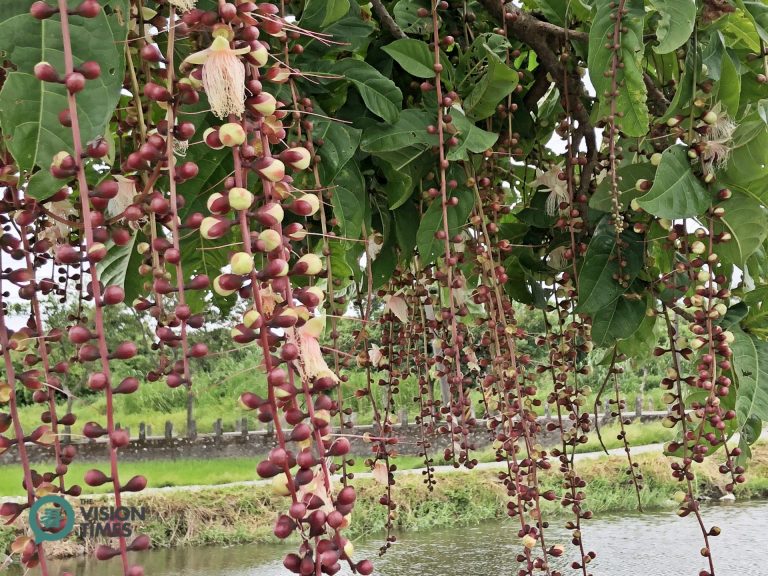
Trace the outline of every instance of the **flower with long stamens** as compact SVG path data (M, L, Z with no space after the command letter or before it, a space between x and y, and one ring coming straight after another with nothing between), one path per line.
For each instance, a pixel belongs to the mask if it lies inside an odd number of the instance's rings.
M722 108L720 101L711 110L709 114L715 119L706 122L709 124L705 135L701 141L700 158L703 172L705 176L713 175L714 171L725 168L729 160L732 149L732 138L737 125Z
M202 65L202 82L212 110L215 115L222 119L227 117L231 114L241 116L245 109L245 69L244 65L238 56L248 53L251 49L247 47L236 49L231 48L228 40L223 36L217 36L208 48L190 55L185 59L185 63Z
M546 201L546 212L551 216L556 215L560 208L560 204L569 201L569 194L566 181L560 178L563 172L560 166L555 165L545 172L537 168L537 176L529 185L533 187L542 187L550 191Z

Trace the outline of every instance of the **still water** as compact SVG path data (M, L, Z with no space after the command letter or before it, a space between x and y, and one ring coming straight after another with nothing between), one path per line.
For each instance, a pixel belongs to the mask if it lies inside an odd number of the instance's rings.
M706 565L700 554L701 536L694 518L679 519L673 512L639 515L605 515L585 523L584 532L585 544L599 554L591 566L595 576L694 576ZM382 558L375 558L381 542L377 539L357 543L355 556L375 559L377 576L505 576L514 574L515 557L519 549L513 523L493 521L481 525L458 529L443 529L401 535L396 545ZM716 525L722 528L722 534L712 540L718 576L768 576L768 501L710 505L703 509L706 526ZM248 545L223 548L215 547L151 551L140 555L148 576L283 576L287 573L281 566L282 555L293 547ZM52 574L68 568L77 576L116 576L120 573L117 559L106 563L80 559L54 563ZM548 543L565 545L572 550L566 530L553 527L549 531ZM563 574L573 574L572 570L566 569Z

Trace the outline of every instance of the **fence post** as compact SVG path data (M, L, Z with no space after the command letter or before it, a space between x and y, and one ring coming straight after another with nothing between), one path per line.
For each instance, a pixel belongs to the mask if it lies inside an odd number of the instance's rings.
M248 421L246 417L241 418L241 432L244 438L248 439Z
M547 402L545 405L545 412L544 414L546 419L551 419L551 411L550 406Z
M636 397L636 410L635 410L637 419L642 417L643 409L643 399L641 394L637 396Z
M189 421L189 428L187 432L187 435L188 439L193 440L197 438L197 431L196 420L193 419Z
M220 418L215 421L214 426L214 433L216 440L220 440L221 439L223 434L222 427L222 419Z
M399 419L402 426L407 426L408 424L408 412L407 408L403 407L399 412Z
M139 423L139 441L143 443L146 439L147 434L146 433L146 426L144 422Z
M166 421L165 426L165 436L166 440L168 440L172 439L173 435L173 426L172 422L168 421Z

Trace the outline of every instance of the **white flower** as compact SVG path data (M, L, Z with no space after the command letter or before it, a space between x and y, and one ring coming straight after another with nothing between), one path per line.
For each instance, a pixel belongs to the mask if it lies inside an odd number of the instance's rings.
M168 0L170 4L176 7L182 12L190 11L195 8L196 0Z
M550 169L545 172L537 168L536 170L537 176L529 185L533 187L542 187L550 191L546 201L546 211L550 216L554 216L559 212L560 204L569 201L570 197L568 190L567 182L559 177L563 174L561 166L553 165Z
M728 162L732 149L732 138L737 125L722 109L721 103L719 102L709 111L716 116L715 120L709 124L706 134L701 142L703 146L700 155L703 173L707 176L713 174L717 170L725 168Z
M244 65L238 56L249 52L250 48L231 49L228 39L222 36L216 36L209 48L192 54L185 59L186 63L202 65L202 82L212 110L216 116L223 119L232 114L241 116L245 109L245 69Z

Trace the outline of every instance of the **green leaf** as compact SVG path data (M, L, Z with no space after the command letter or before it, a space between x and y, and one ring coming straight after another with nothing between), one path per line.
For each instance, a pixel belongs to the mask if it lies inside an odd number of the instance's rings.
M755 0L748 1L742 0L735 0L736 5L747 14L752 21L758 34L763 42L768 42L768 6L763 2Z
M432 22L431 18L424 18L418 15L419 8L430 9L430 0L400 0L395 5L392 11L395 20L398 25L405 33L421 35L432 31Z
M29 3L13 2L6 7L5 18L0 24L0 48L14 64L16 71L8 75L0 95L0 122L8 147L22 170L31 171L37 166L48 171L52 156L60 151L73 152L71 130L61 125L58 119L59 112L67 107L66 90L62 84L42 83L32 76L34 66L41 61L47 61L60 71L64 70L63 48L58 14L40 22L29 14ZM83 144L106 133L108 123L119 100L125 69L124 51L127 29L123 23L127 13L126 0L121 0L110 3L112 8L122 12L108 14L103 10L94 18L72 17L70 23L75 66L86 60L95 60L100 64L102 73L98 79L87 82L85 88L77 95L78 113ZM17 12L26 5L24 12Z
M31 176L27 183L25 194L31 197L39 200L43 200L51 196L63 187L63 181L53 177L49 170L44 169L40 169Z
M732 331L734 335L734 340L731 346L733 353L733 374L738 385L735 408L739 430L743 429L751 418L757 418L764 421L768 419L768 344L763 342L735 327Z
M401 206L409 199L413 192L413 181L409 173L403 170L395 170L387 162L382 162L381 167L387 181L384 187L387 196L389 209L394 210Z
M404 148L415 147L425 150L439 143L436 135L427 134L427 127L434 122L433 117L424 110L412 109L403 110L397 122L391 125L385 124L380 124L365 131L360 144L362 150L373 154L396 151Z
M680 145L668 148L663 152L661 162L657 170L653 185L648 193L638 199L639 206L651 214L661 218L674 219L692 217L702 213L710 206L710 194L692 172L686 149Z
M498 133L489 132L478 127L458 110L452 108L451 113L453 120L453 124L458 130L455 136L460 140L458 145L449 149L446 158L451 161L458 160L467 160L469 157L468 152L480 153L492 147L499 137Z
M571 19L575 18L586 21L590 15L590 11L589 2L585 2L581 0L524 0L524 5L529 8L540 12L545 16L546 20L560 26L565 26L566 13Z
M444 240L437 239L435 235L438 231L444 229L443 222L442 204L440 200L434 200L423 215L417 232L417 244L422 266L429 264L444 254ZM459 201L457 206L447 206L448 233L449 238L457 233L466 222L474 203L474 197L473 192L466 188L458 188L451 193L451 197L457 197Z
M501 60L489 47L485 46L487 53L487 68L485 73L476 84L464 101L464 108L468 116L478 120L486 118L494 114L499 103L514 91L519 81L518 73Z
M697 12L695 0L652 0L653 7L660 13L661 17L656 30L656 35L659 45L652 47L656 53L665 54L675 50L687 42L693 31Z
M593 315L592 320L592 336L594 344L599 347L613 346L617 341L629 338L639 329L645 318L646 304L643 299L630 299L622 295Z
M733 192L733 197L721 205L726 211L720 222L715 222L714 229L715 235L726 231L730 232L732 239L727 242L719 243L716 247L717 253L724 264L733 264L742 268L747 259L751 255L761 246L768 233L768 214L762 204L752 197L739 192Z
M144 294L143 286L144 278L138 274L138 269L144 258L135 248L139 242L148 242L147 238L140 230L131 235L130 241L124 246L115 245L111 240L107 243L107 255L98 265L98 269L100 280L105 286L114 285L123 287L125 294L125 301L129 303Z
M343 236L352 240L360 238L362 230L363 209L363 205L357 194L343 187L338 186L333 189L332 198L333 212L334 216L338 221L339 228Z
M619 177L618 188L620 200L625 207L628 207L632 200L646 193L636 188L636 183L640 180L653 180L657 168L648 162L643 162L638 164L632 164L620 167L617 171ZM598 186L595 192L591 197L589 203L590 208L604 212L611 212L612 208L611 183L610 176L606 176Z
M402 94L393 81L382 75L377 69L363 61L349 58L332 63L328 68L328 72L342 77L354 85L369 110L389 123L397 123L402 107Z
M643 136L647 133L649 121L648 109L646 104L647 92L643 78L642 57L644 51L643 34L645 11L642 0L629 0L623 4L627 13L621 18L621 25L627 29L621 35L621 61L624 66L617 68L616 79L619 84L618 95L616 99L616 110L623 115L621 119L621 131L629 136ZM610 17L616 12L616 6L613 0L596 0L597 10L595 19L590 29L589 38L588 69L595 72L590 76L599 100L595 115L599 118L605 117L611 114L610 100L605 97L605 93L611 91L612 78L605 76L602 72L611 70L614 51L606 47L606 39L612 36L616 21Z
M395 41L381 49L388 54L407 72L413 76L420 78L433 78L436 74L434 70L434 55L426 43L415 39L407 38L403 38Z
M614 229L609 222L609 218L605 217L601 220L589 245L578 276L578 293L579 303L577 309L578 313L594 314L610 304L627 291L613 278L619 274L618 256ZM643 262L643 245L641 236L626 230L622 235L624 246L621 253L622 258L627 264L622 271L624 275L629 276L628 283L632 282L642 268Z
M722 58L721 71L720 79L717 85L717 93L713 97L713 101L720 101L725 111L732 117L736 117L738 112L741 94L741 76L737 70L732 59L727 50L724 50Z
M415 207L412 203L408 203L401 206L392 212L395 228L395 232L397 243L401 251L403 257L406 261L410 260L412 253L417 241L417 232L418 228L416 224L419 220L419 216Z
M300 22L302 27L312 30L320 30L346 16L349 10L349 0L307 0Z
M768 200L767 188L764 181L768 175L768 133L762 120L756 118L743 121L734 131L731 155L729 160L727 169L721 178L728 182L748 189L754 194L764 201Z
M321 177L324 182L334 182L337 176L354 156L362 135L362 131L342 123L333 121L319 120L315 124L315 133L319 139L323 139L323 144L319 149L319 154L321 158Z

